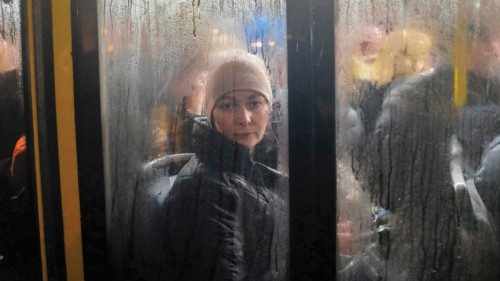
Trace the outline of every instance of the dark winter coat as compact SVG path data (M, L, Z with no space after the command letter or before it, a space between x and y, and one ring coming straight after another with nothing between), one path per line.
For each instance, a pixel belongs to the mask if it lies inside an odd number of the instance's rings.
M167 214L164 239L166 261L164 271L165 280L222 280L286 280L288 257L288 210L286 198L287 178L276 171L258 163L253 162L247 148L221 135L213 129L206 118L196 118L194 127L196 154L180 172L164 203Z
M17 141L24 131L23 109L21 96L18 85L18 71L11 71L9 72L0 74L0 90L1 88L0 97L0 159L5 159L11 157L12 151Z
M395 280L426 280L485 279L492 278L496 255L495 240L491 229L472 215L471 200L461 192L455 192L450 171L450 141L454 135L463 146L464 173L467 177L467 167L473 170L477 169L481 158L482 150L495 135L489 131L495 130L486 120L496 121L494 115L481 118L467 118L467 111L476 106L486 114L498 99L495 93L486 91L487 87L478 88L477 77L471 75L468 90L469 102L463 109L456 109L453 104L453 70L446 67L440 67L431 73L419 75L403 82L393 83L388 91L373 133L367 136L366 152L361 156L362 166L362 177L365 187L371 191L375 203L396 214L398 221L390 234L382 238L385 246L384 254L387 259L386 275ZM465 128L472 121L481 123L482 134L471 131L478 130L477 126Z
M29 185L18 186L14 186L9 179L11 159L0 160L0 257L0 280L35 280L40 279L38 275L40 269L37 219L36 214L36 207L34 199L34 194Z

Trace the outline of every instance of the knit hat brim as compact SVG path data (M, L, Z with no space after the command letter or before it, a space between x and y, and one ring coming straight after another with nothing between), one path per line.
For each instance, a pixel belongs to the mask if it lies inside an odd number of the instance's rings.
M204 112L206 115L210 116L217 101L226 94L241 91L253 91L259 93L266 98L270 105L272 102L272 91L266 67L262 60L256 56L245 52L235 52L228 54L224 54L222 58L223 62L209 77L206 88Z

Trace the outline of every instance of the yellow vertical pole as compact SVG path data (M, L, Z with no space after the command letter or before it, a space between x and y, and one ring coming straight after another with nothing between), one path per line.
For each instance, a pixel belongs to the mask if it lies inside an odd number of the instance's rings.
M35 177L35 181L37 200L40 246L42 273L42 277L44 281L48 281L47 268L47 264L45 242L45 233L43 215L43 205L41 179L40 156L39 142L38 121L37 98L36 86L35 43L33 17L33 2L31 1L27 1L27 11L25 16L27 17L27 23L28 45L27 43L28 49L29 73L30 85L31 101L33 136L34 144L33 142Z
M67 280L84 280L82 244L78 179L74 101L73 64L72 51L71 10L71 1L65 0L52 0L52 16L54 68L55 96L57 130L60 174L61 196L63 219Z
M453 61L454 67L454 97L453 101L456 108L462 108L467 102L467 84L468 80L467 71L467 65L469 57L467 21L466 13L468 2L467 0L459 0L457 8L457 14L454 29Z

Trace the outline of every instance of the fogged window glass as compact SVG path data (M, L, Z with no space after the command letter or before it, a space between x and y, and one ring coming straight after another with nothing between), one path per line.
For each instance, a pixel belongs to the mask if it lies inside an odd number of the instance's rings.
M336 19L337 125L338 202L337 207L337 273L341 280L499 280L500 192L500 33L498 16L500 9L498 1L361 1L337 1Z
M115 278L149 280L229 280L238 279L261 280L285 280L288 268L288 166L285 9L285 1L165 1L99 1L100 78L105 160L107 232L111 266Z
M36 209L34 198L34 189L28 177L29 159L27 153L24 120L23 93L21 61L21 34L20 1L1 1L0 6L0 280L35 280L39 278L40 265L39 260L39 245Z

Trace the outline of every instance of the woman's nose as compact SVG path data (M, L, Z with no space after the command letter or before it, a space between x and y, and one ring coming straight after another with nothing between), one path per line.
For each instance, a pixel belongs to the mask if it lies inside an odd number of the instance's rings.
M241 106L236 109L236 120L235 120L238 125L246 125L250 123L251 121L251 111L246 108L247 107Z

